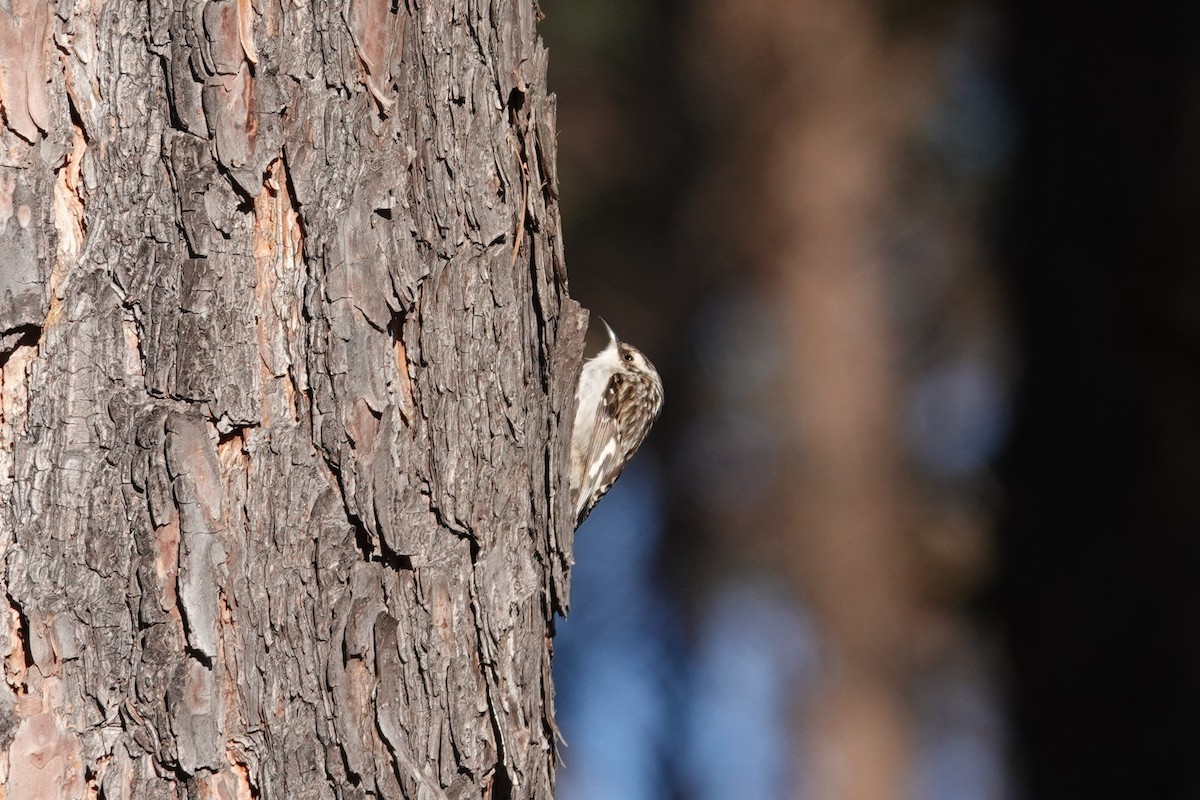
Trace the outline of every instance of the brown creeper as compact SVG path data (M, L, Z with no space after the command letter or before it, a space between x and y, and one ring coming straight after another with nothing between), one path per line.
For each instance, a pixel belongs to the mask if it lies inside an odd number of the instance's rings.
M663 390L660 378L653 365L635 348L618 340L610 327L605 323L610 342L602 351L584 362L576 394L578 402L571 439L570 486L577 527L581 523L615 482L648 433L663 405Z

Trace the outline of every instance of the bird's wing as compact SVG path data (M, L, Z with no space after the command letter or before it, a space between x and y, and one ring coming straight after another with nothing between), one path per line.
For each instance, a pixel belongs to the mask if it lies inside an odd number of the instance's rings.
M612 485L630 455L622 443L617 418L622 383L625 379L621 373L615 373L611 378L601 397L590 439L582 455L582 463L586 465L586 471L582 477L576 502L576 525L581 524L601 497Z

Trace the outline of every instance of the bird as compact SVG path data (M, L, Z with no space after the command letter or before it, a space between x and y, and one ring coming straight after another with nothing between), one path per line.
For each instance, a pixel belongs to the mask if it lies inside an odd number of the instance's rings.
M609 337L608 346L584 362L576 391L577 406L571 440L570 465L570 489L577 527L585 520L595 506L614 484L627 464L644 440L661 411L664 398L662 382L653 364L635 347L619 340L607 322L602 321Z

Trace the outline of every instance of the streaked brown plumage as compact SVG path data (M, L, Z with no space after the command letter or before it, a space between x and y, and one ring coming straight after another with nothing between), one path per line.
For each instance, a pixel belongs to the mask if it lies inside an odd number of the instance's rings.
M578 404L572 436L570 485L577 526L581 523L615 482L646 436L662 408L663 392L661 381L656 370L639 350L620 341L606 324L610 340L607 347L584 364L577 390Z

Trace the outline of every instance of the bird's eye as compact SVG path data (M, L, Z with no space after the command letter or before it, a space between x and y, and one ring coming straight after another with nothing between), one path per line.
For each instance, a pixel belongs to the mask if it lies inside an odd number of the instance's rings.
M629 363L633 363L634 362L634 358L632 354L633 353L626 353L624 357L624 360Z

